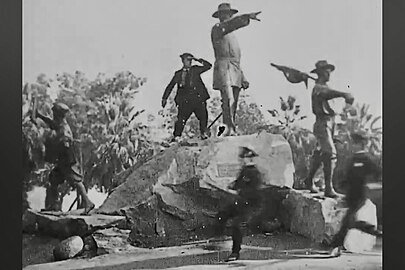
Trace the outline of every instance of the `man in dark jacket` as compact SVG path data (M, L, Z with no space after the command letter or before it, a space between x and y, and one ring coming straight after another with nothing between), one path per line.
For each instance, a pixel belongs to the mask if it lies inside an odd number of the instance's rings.
M241 147L239 157L242 162L242 167L236 180L230 184L229 188L238 191L237 199L231 204L227 205L217 216L218 222L215 228L215 235L222 235L225 229L226 222L232 218L232 239L233 241L232 252L226 261L233 261L239 259L239 252L240 254L242 240L241 223L248 220L248 224L251 230L257 230L260 224L261 211L262 201L259 193L259 189L262 183L262 177L260 172L256 166L254 160L258 155L255 151L247 147Z
M336 150L333 139L335 123L335 111L330 107L329 101L336 98L345 98L346 104L350 105L353 104L354 98L350 93L342 92L332 89L326 84L329 80L330 74L335 68L336 66L329 64L326 60L321 60L316 63L316 68L310 73L316 73L318 77L311 96L312 110L316 118L315 123L313 128L313 132L317 140L317 147L314 152L312 158L308 176L306 180L306 186L312 193L317 193L318 191L314 184L313 179L315 174L323 163L324 178L325 180L325 190L324 195L327 197L335 198L339 195L335 191L332 184L332 178L337 156Z
M367 199L367 183L374 182L381 176L381 171L375 161L365 149L368 143L368 136L363 132L357 132L352 134L353 147L353 154L348 164L345 180L343 184L346 191L345 201L348 209L344 218L343 218L341 227L338 233L334 237L331 244L333 248L332 253L336 256L340 255L340 250L343 245L346 236L350 228L355 228L366 233L378 236L382 233L377 230L375 226L362 221L355 220L356 213L365 203Z
M49 177L50 184L45 201L45 210L61 210L59 209L55 209L55 207L59 198L58 190L58 186L67 180L71 186L75 187L83 200L85 209L84 214L88 214L95 206L88 196L82 181L82 176L79 169L78 163L73 144L73 135L70 127L65 117L69 110L68 106L62 103L55 103L52 108L53 114L53 119L50 118L43 115L37 111L36 116L46 123L52 131L52 135L46 144L46 161L56 164Z
M207 128L208 114L206 102L210 97L200 75L210 69L212 65L207 61L203 59L196 59L191 53L185 53L180 56L183 63L183 68L175 72L174 76L166 88L162 98L162 105L163 109L167 105L167 100L173 88L177 83L177 92L175 98L175 102L178 108L178 115L174 130L174 137L172 141L178 140L180 138L185 125L192 113L195 114L200 123L201 139L207 139ZM200 62L203 66L195 65L191 65L193 60Z

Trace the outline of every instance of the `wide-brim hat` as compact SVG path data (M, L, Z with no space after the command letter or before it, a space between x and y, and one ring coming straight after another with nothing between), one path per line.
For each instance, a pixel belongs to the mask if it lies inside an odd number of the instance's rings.
M240 147L239 157L242 158L248 158L257 157L258 155L253 149L250 145L250 147L249 147L244 146Z
M68 113L70 111L68 106L66 104L58 102L59 103L54 103L52 109L52 111L64 114Z
M194 58L194 56L190 53L187 52L180 55L181 60L182 59L187 58Z
M316 73L321 70L326 70L333 71L335 70L335 66L331 64L330 64L325 60L321 60L317 62L316 61L315 67L317 67L310 72L311 73Z
M237 13L238 11L237 9L233 9L229 3L222 3L218 6L218 10L213 13L212 16L212 17L217 18L219 17L219 13L224 12L230 12L232 15Z

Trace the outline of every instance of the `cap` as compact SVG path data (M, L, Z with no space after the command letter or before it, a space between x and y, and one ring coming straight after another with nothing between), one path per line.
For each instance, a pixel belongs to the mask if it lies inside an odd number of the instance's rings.
M55 112L59 112L65 114L68 112L69 112L69 108L66 104L62 103L54 103L53 107L52 108L53 111Z
M251 148L253 147L249 147L244 146L240 147L239 157L242 158L249 158L258 156L258 154Z
M187 58L194 58L194 56L190 53L186 53L188 52L181 54L180 56L182 59Z

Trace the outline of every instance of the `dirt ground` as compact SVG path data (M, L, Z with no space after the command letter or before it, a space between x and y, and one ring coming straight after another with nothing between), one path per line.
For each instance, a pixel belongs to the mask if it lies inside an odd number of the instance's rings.
M243 240L243 245L240 260L254 263L264 261L275 260L285 262L290 261L292 263L298 259L290 254L308 249L325 250L324 246L314 243L308 239L301 236L288 233L282 233L265 236L263 235L245 236ZM101 270L108 269L120 270L129 269L162 269L175 267L194 266L213 266L224 267L230 265L223 262L229 254L231 241L228 241L228 245L205 247L206 250L216 251L210 253L168 257L162 258L153 258L123 263L118 263L113 266L105 266L101 265L87 269ZM23 267L29 265L49 262L53 262L52 253L53 247L59 241L56 239L27 235L23 235ZM366 269L378 269L378 258L376 256L364 259L364 265L375 265L377 268L363 268ZM382 242L380 238L374 249L378 254L382 249ZM330 262L333 260L337 263L336 259L322 260ZM345 263L350 264L355 256ZM319 259L313 259L313 261L319 261ZM283 251L288 249L288 253Z
M33 264L37 264L51 262L53 261L53 248L60 240L48 237L23 234L23 250L22 254L23 260L23 267ZM276 250L281 249L290 249L313 248L321 248L321 246L312 242L306 238L300 236L287 233L280 234L275 234L271 236L257 235L244 237L243 244L249 246L271 247ZM277 254L268 254L261 252L254 254L250 254L249 252L245 255L249 258L262 259L269 257L277 257ZM207 263L208 262L215 263L210 256L203 256L203 259L199 259L198 256L193 259L196 259L195 264ZM172 266L185 265L174 258L171 263ZM220 252L220 254L226 257L229 252L226 250Z
M241 267L242 269L248 267L252 268L257 267L264 269L272 269L274 263L278 265L276 269L382 269L378 262L380 256L358 257L356 255L350 254L348 258L346 254L339 258L325 259L312 258L308 259L299 258L291 254L309 249L326 250L322 245L316 244L301 236L288 234L279 234L281 235L266 236L258 235L245 237L243 243L246 247L242 247L241 256L239 261L231 263L225 263L224 261L231 251L221 247L217 252L209 254L202 254L152 259L137 261L105 267L101 266L94 267L88 269L97 270L102 270L111 269L116 270L145 269L163 269L170 268L189 269L219 269ZM380 240L373 251L378 252L382 250L382 244ZM271 247L271 249L258 249L254 247ZM288 249L290 253L281 252ZM320 261L325 264L319 266ZM303 262L302 268L299 261ZM293 264L296 266L289 266ZM285 265L279 263L284 263Z

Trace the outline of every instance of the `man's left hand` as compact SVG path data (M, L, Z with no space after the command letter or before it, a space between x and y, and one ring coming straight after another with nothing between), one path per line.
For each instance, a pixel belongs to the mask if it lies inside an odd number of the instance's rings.
M246 89L245 90L249 88L249 82L247 81L242 81L242 89Z
M255 12L251 13L248 14L250 19L258 21L262 21L261 20L257 18L257 14L258 15L263 12L260 11L259 12Z

